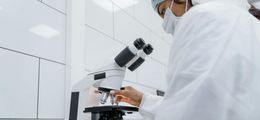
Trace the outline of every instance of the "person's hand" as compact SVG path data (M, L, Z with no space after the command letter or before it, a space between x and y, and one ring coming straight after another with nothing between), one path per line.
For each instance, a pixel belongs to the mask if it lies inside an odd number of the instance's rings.
M126 87L121 88L121 90L114 90L110 92L112 95L116 96L116 100L117 104L119 102L125 102L138 107L140 106L143 96L143 93L137 90L130 86L126 86Z

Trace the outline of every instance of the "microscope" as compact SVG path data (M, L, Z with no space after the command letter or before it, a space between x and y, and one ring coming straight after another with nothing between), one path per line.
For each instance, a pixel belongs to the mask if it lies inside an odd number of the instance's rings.
M75 85L73 86L71 94L70 111L69 116L69 120L87 120L89 117L92 120L123 120L123 116L134 112L138 112L138 108L129 106L121 106L115 103L115 96L111 95L110 92L112 90L120 90L127 70L134 71L145 61L145 57L151 54L153 50L152 45L146 44L142 38L137 38L133 43L133 45L128 46L121 51L113 60L86 75L86 77L81 80ZM107 105L107 101L110 97L110 104ZM85 113L91 113L91 116L89 116Z

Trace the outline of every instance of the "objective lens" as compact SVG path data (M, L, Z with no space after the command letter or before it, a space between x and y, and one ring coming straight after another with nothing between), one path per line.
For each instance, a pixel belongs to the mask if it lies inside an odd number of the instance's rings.
M108 98L109 94L110 93L103 92L101 93L100 102L101 104L105 104Z

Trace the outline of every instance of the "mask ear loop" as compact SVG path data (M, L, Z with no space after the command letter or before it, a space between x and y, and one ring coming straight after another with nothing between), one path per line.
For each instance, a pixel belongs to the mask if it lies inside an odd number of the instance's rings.
M174 0L172 0L170 7L171 10L173 5Z
M185 13L188 11L188 4L189 0L186 0Z

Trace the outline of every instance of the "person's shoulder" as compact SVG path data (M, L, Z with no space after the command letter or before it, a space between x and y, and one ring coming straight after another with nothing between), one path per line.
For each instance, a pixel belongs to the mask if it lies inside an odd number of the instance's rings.
M198 15L202 14L212 16L217 16L218 18L225 17L234 17L240 14L237 13L248 13L248 11L247 11L241 7L240 7L237 5L231 3L227 3L223 1L212 1L210 2L204 3L193 6L187 13L191 15Z
M229 21L237 17L238 16L237 11L233 10L232 10L231 6L228 5L224 3L218 2L207 2L209 3L205 3L193 6L184 16L183 18L189 20L195 21L195 20L203 22L210 22L214 21L214 23L223 22Z
M183 21L186 23L187 22L198 23L207 22L211 22L217 20L217 18L219 18L218 14L216 14L216 10L213 8L211 4L204 3L204 4L194 6L190 8L188 12L183 15L182 20Z
M227 15L223 16L222 9L226 9L224 8L218 8L219 6L214 3L208 2L210 3L205 3L194 6L186 13L184 15L179 22L179 24L176 28L176 31L187 31L200 32L200 34L203 33L199 31L206 30L222 31L226 26L230 25L227 23L230 23L230 16L228 16L228 19L225 18L226 16ZM231 19L233 19L232 17ZM198 32L197 34L199 34Z
M197 5L192 7L187 14L190 15L188 14L193 15L200 15L202 14L206 16L217 16L219 12L220 14L222 10L223 11L226 7L227 6L219 4L212 2L207 2L209 3L205 3Z

